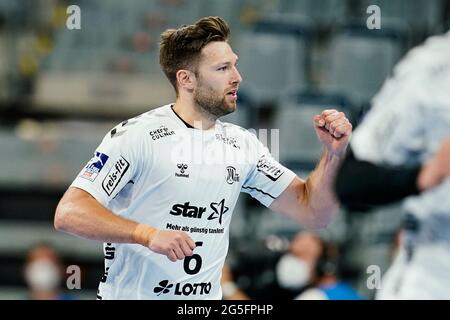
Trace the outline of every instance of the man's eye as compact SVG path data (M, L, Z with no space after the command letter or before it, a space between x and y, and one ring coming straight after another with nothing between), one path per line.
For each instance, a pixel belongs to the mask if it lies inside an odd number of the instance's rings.
M224 71L228 68L225 66L218 69L220 71Z

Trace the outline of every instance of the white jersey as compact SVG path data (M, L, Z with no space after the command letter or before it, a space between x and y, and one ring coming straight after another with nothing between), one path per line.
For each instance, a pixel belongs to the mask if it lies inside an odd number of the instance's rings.
M420 164L431 158L446 137L450 137L450 32L444 35L435 36L427 40L425 44L412 50L394 69L394 76L386 81L381 90L373 99L372 109L354 133L350 144L357 158L380 164L400 165L411 164ZM401 252L393 266L387 274L383 288L383 292L378 295L379 298L450 298L448 291L448 272L450 264L450 180L448 177L441 185L419 195L408 197L403 204L407 212L414 215L420 222L420 226L416 241L416 247L413 259L408 263L404 262L405 253Z
M351 146L357 158L380 164L384 163L392 165L419 164L431 158L446 137L450 137L450 31L447 34L433 37L427 40L425 44L414 49L398 64L394 71L394 76L386 81L381 90L373 99L372 109L363 121L356 129L352 137ZM410 197L406 203L408 211L422 217L432 214L446 214L450 216L450 196L450 179L439 186L418 196Z
M104 138L93 157L71 185L88 192L104 206L120 216L161 229L170 230L179 230L187 232L197 245L193 256L172 263L167 257L138 244L104 243L105 261L105 273L100 283L98 299L221 299L222 295L220 284L221 273L228 248L231 217L240 192L246 192L268 207L287 187L295 177L294 173L276 162L256 136L238 126L217 121L215 127L209 130L189 129L172 109L169 104L119 124Z

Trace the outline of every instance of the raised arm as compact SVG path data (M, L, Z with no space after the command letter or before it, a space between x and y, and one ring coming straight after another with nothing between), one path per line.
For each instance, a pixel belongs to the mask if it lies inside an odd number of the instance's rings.
M343 113L335 110L325 110L321 114L314 117L314 124L317 135L324 146L324 152L319 163L316 168L311 174L306 181L296 177L284 192L271 204L270 209L289 216L308 228L322 228L328 225L339 208L339 205L334 193L334 181L337 171L344 156L352 131L352 126Z
M148 248L157 253L166 255L171 261L182 260L187 256L191 256L195 247L193 240L185 233L180 231L160 230L144 224L140 224L134 221L118 216L103 206L87 192L78 188L70 187L66 192L60 201L56 209L54 221L54 225L57 230L72 234L86 239L97 240L105 242L122 243L131 243L140 244Z

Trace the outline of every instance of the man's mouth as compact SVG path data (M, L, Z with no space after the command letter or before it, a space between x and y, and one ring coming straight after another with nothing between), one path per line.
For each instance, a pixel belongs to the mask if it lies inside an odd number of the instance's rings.
M237 98L237 89L233 89L235 90L232 90L226 93L228 94L225 95L229 95L234 98Z

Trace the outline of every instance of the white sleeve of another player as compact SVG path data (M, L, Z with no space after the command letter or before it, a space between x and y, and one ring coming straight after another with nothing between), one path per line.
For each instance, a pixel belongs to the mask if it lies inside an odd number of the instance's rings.
M383 90L373 99L373 106L359 126L355 130L352 136L351 142L351 146L356 158L376 163L387 163L393 165L405 164L412 158L411 155L418 153L423 145L423 134L421 134L425 122L427 114L424 109L420 95L419 81L405 81L402 83L398 82L391 85L396 87L394 91L390 86L386 88L391 90Z
M106 134L101 143L95 151L93 157L81 171L71 185L84 190L89 193L106 208L109 203L122 189L126 185L135 178L136 173L138 170L139 162L137 156L143 150L134 150L139 148L138 138L135 132L129 132L132 130L122 131L118 131L119 126Z

